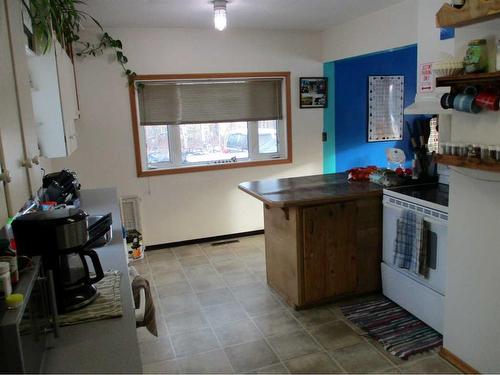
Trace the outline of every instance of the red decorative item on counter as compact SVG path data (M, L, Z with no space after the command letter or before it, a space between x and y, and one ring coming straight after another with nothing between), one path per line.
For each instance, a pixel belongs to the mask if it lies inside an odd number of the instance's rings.
M412 169L408 168L404 169L400 167L395 170L396 174L400 177L405 177L412 176Z
M348 180L351 181L369 181L369 177L371 173L379 169L375 166L369 166L367 167L361 167L355 168L348 170Z

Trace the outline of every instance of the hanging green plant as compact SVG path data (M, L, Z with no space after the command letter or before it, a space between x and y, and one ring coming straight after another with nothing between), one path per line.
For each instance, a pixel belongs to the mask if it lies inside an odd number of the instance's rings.
M122 47L122 43L120 40L112 38L107 32L104 32L98 44L92 44L88 42L78 42L83 44L84 48L75 53L79 56L95 56L103 54L105 49L110 48L114 50L118 62L122 67L124 72L129 79L134 77L136 73L127 68L126 65L128 63L128 59L123 53Z
M99 21L80 8L87 4L82 0L23 0L29 1L29 5L24 3L32 21L35 44L38 52L45 53L49 50L55 36L62 46L79 46L82 48L76 50L76 56L95 56L103 54L105 49L112 48L116 57L116 59L123 69L124 73L129 79L134 77L136 74L125 66L128 62L128 58L124 55L121 41L113 38L106 32L105 33ZM100 38L98 44L92 44L81 40L79 35L82 23L90 20L96 24L103 33Z

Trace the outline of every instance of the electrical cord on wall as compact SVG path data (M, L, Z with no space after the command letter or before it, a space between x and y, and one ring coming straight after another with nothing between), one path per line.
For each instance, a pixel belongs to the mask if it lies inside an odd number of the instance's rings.
M150 197L151 193L151 186L150 177L147 177L147 193Z
M494 183L500 183L500 180L498 180L486 179L472 176L466 173L461 172L458 168L452 167L450 166L449 168L453 171L463 176L478 180L480 181Z

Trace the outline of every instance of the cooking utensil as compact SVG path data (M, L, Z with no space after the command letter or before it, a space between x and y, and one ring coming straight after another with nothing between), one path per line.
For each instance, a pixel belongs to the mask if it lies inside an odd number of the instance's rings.
M430 137L431 132L430 119L428 119L421 122L422 130L424 141L424 145L427 145Z
M405 124L410 135L410 139L414 152L417 148L417 143L413 132L409 122L407 120Z
M417 131L419 136L420 148L422 148L425 144L423 131L422 120L418 119L414 121L414 127L415 127Z

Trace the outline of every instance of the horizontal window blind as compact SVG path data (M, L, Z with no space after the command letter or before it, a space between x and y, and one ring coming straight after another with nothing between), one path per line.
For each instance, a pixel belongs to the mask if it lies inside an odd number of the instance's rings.
M209 123L249 121L279 120L283 118L282 99L282 79L275 78L225 81L221 80L217 81L151 82L142 82L137 86L140 121L141 126Z

